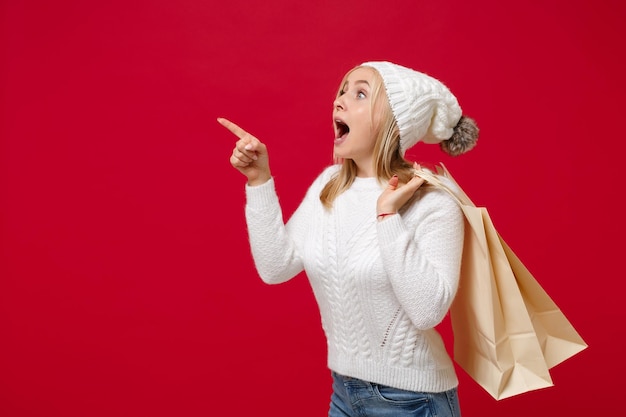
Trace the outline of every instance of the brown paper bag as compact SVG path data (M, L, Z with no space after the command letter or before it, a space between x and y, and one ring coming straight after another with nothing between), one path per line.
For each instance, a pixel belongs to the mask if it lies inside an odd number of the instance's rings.
M463 211L466 220L464 250L459 288L451 309L451 320L454 338L454 359L475 381L497 400L553 385L549 372L550 368L586 348L585 343L564 315L497 232L486 209L482 207L476 207L451 176L442 164L437 170L438 176L420 170L416 174L426 179L431 185L444 189L454 197ZM452 185L447 184L441 177L447 178Z
M501 242L514 273L539 341L541 345L546 364L551 368L585 349L587 345L551 298L543 289L506 243L501 238Z

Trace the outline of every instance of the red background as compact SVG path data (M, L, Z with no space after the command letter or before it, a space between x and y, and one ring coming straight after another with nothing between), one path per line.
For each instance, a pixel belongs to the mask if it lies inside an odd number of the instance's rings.
M623 408L612 394L623 386L624 309L622 299L624 228L623 210L617 203L623 179L618 170L624 154L624 1L367 1L317 2L263 1L35 1L3 0L0 9L0 416L197 416L237 415L326 416L330 385L318 312L305 276L279 286L262 285L251 261L243 218L244 178L228 165L234 138L214 121L219 115L232 119L267 143L285 215L292 213L313 178L330 162L332 149L331 103L342 74L364 60L389 60L430 73L446 82L481 128L479 146L466 156L451 159L434 147L418 145L410 155L421 162L444 162L476 202L488 207L497 228L576 327L591 348L553 369L554 387L497 402L460 371L463 416L613 415Z

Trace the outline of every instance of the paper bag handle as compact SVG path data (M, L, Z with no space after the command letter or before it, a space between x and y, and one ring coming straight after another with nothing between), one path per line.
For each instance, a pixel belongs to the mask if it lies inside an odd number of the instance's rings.
M442 163L436 167L437 175L427 170L415 170L415 175L422 178L435 187L443 190L453 197L456 202L461 206L465 205L476 206L453 178ZM442 177L450 181L454 189L442 181Z

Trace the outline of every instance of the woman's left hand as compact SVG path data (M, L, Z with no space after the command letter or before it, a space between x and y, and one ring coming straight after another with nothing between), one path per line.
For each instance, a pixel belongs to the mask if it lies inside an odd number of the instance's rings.
M407 183L403 185L399 185L399 180L397 176L393 176L389 181L386 189L380 195L377 202L377 214L388 213L397 213L410 199L425 181L422 177L415 176ZM417 170L422 169L418 164L414 164L415 169Z

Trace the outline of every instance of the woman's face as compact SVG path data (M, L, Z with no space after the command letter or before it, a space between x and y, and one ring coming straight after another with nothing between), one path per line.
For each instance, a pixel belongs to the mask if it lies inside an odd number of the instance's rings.
M372 160L376 137L376 118L372 118L372 93L375 85L378 81L375 70L368 68L358 68L348 74L337 98L334 102L333 121L335 130L334 151L336 157L344 159L352 159L357 165L357 176L371 176L373 171Z

